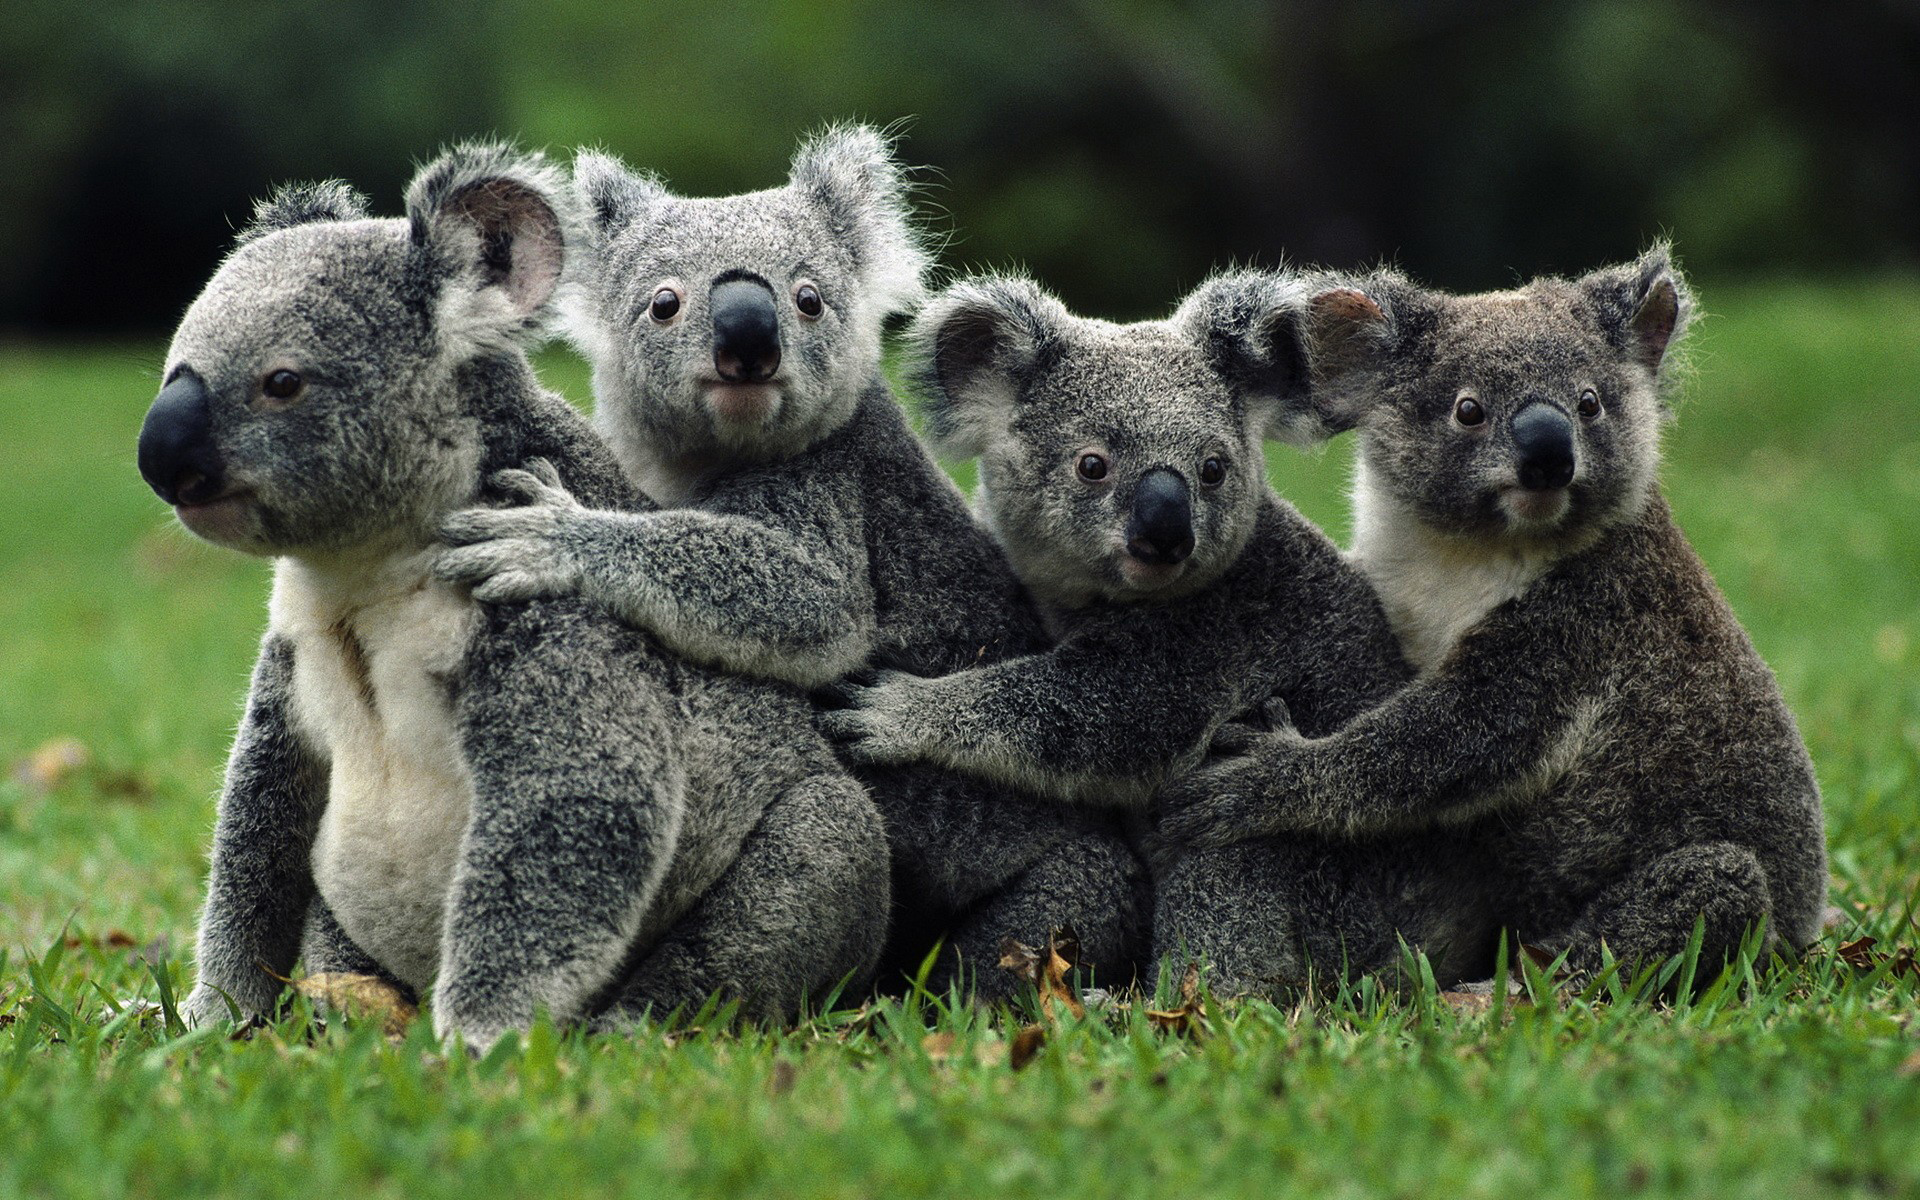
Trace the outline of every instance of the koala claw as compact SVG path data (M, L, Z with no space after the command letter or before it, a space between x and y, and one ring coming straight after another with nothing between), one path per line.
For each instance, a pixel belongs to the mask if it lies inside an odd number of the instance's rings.
M475 599L485 603L509 603L574 594L580 590L581 571L549 540L538 538L511 538L504 540L487 540L472 544L457 544L440 552L434 563L434 575L443 581L470 586Z
M490 477L489 485L517 504L579 508L578 502L562 483L557 471L547 459L537 457L528 460L521 468L499 470Z
M887 764L911 760L914 748L898 715L900 708L899 698L885 694L886 680L903 677L902 673L862 670L814 692L816 698L824 707L814 715L817 728L851 757L864 763Z

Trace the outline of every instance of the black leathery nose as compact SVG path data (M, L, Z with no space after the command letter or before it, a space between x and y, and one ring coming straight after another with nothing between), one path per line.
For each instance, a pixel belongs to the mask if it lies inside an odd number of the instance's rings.
M1130 518L1125 532L1127 549L1131 556L1148 564L1169 565L1184 561L1194 549L1195 541L1192 518L1191 489L1185 478L1169 468L1153 468L1142 476L1134 491Z
M1513 420L1512 430L1518 461L1519 482L1523 488L1536 491L1552 490L1567 486L1574 477L1576 464L1573 426L1570 419L1555 406L1535 401L1523 407Z
M772 378L781 363L782 349L777 314L771 288L757 279L734 278L715 285L709 295L713 326L715 368L722 379L731 382L760 383Z
M171 505L200 503L217 496L224 486L222 461L213 440L211 395L200 377L190 369L180 369L161 390L145 417L139 437L137 459L141 475L158 496Z

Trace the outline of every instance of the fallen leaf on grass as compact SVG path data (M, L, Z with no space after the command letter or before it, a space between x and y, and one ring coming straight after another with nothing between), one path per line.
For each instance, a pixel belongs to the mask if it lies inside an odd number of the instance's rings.
M1010 1044L1008 1060L1011 1069L1017 1072L1023 1069L1033 1061L1047 1041L1047 1031L1043 1025L1034 1024L1023 1027L1016 1035Z
M92 758L85 745L75 738L68 737L47 741L14 765L12 774L15 781L31 791L43 794L53 791L87 765Z
M1920 1077L1920 1049L1916 1049L1913 1053L1908 1056L1897 1069L1896 1074L1903 1078L1913 1078Z
M1836 953L1847 964L1861 970L1871 970L1876 966L1877 958L1873 949L1878 940L1870 936L1864 936L1853 940L1841 943L1838 947Z
M1492 1003L1492 997L1490 993L1458 991L1441 991L1440 999L1456 1010L1465 1013L1478 1013L1490 1011Z
M418 1016L418 1010L396 986L377 976L335 972L312 975L292 982L294 992L309 999L316 1007L338 1012L353 1020L379 1020L387 1037L396 1040L404 1037L407 1026Z
M141 944L134 936L120 929L114 929L103 935L72 935L67 937L64 942L65 947L69 949L89 948L94 949L110 948L115 949L133 949Z
M768 1083L768 1091L771 1096L779 1097L792 1090L797 1078L797 1069L790 1061L782 1059L775 1062Z
M1144 1011L1150 1023L1159 1031L1194 1037L1200 1036L1205 1030L1203 1009L1200 996L1198 963L1190 961L1183 975L1178 994L1180 1003L1175 1008L1163 1010L1148 1009Z
M999 966L1020 975L1034 984L1039 995L1041 1011L1050 1020L1056 1016L1056 1010L1063 1008L1076 1019L1085 1017L1085 1006L1076 994L1068 977L1079 954L1078 936L1069 927L1050 932L1044 952L1008 936L1002 943Z
M921 1042L921 1048L930 1060L936 1063L948 1061L953 1055L956 1038L952 1032L941 1031L925 1035Z

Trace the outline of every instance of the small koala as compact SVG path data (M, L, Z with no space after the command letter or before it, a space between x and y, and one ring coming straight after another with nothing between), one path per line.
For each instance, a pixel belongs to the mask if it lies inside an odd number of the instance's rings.
M1705 931L1701 963L1715 967L1763 922L1767 948L1798 949L1818 935L1827 879L1820 797L1805 748L1773 678L1672 518L1655 480L1673 342L1684 332L1694 304L1664 245L1635 261L1572 280L1544 278L1512 291L1459 297L1422 289L1391 271L1321 288L1310 302L1311 414L1321 433L1359 429L1354 560L1375 586L1419 676L1409 687L1329 736L1282 727L1167 788L1160 830L1186 843L1213 847L1287 832L1350 839L1391 833L1459 839L1478 859L1482 885L1459 903L1592 975L1611 957L1643 966L1684 951L1698 921Z
M576 237L563 178L538 158L483 144L449 151L412 180L403 219L369 218L363 201L340 183L284 190L267 204L182 320L139 440L139 470L190 531L213 543L277 561L268 627L219 807L188 1022L271 1013L304 942L308 970L377 973L419 995L431 987L435 1031L479 1048L547 1013L556 1021L611 1024L728 994L753 1016L780 1017L874 965L889 901L885 835L870 800L815 731L803 692L694 667L580 598L488 607L431 574L438 526L451 511L480 501L491 478L508 489L559 485L598 505L645 507L606 447L560 398L539 388L520 346L537 332Z
M843 710L823 714L822 725L858 762L933 762L1074 802L1119 806L1141 815L1167 777L1202 760L1214 735L1245 736L1235 716L1276 703L1302 730L1328 734L1401 688L1412 676L1374 591L1325 536L1269 487L1262 441L1304 418L1306 293L1293 278L1246 272L1217 277L1194 292L1168 320L1121 325L1076 316L1029 279L994 275L959 281L922 309L911 330L937 450L980 460L977 507L1059 635L1050 649L933 679L894 671L842 685ZM1344 931L1329 919L1355 903L1314 864L1393 855L1385 843L1356 848L1295 838L1160 860L1154 953L1205 957L1216 989L1241 992L1304 976L1308 954L1337 951ZM1454 931L1410 908L1399 930L1439 948ZM1425 894L1441 894L1445 864L1427 871ZM1256 908L1272 917L1262 927L1246 918Z
M883 319L920 301L926 257L911 223L906 181L883 136L865 127L830 129L798 150L786 186L726 198L684 199L603 154L581 154L574 175L590 231L567 331L594 366L597 422L632 479L670 507L647 513L597 511L552 488L524 508L464 512L447 523L440 573L491 600L578 593L606 605L687 657L751 675L816 688L868 663L931 676L1036 650L1047 640L1039 617L1002 553L971 519L964 498L915 438L881 372ZM937 769L877 768L860 771L887 823L898 905L892 967L917 965L937 937L947 948L930 983L940 989L969 968L976 997L1002 999L1020 984L993 967L1004 936L1037 943L1055 926L1073 925L1088 963L1107 981L1128 975L1148 920L1146 872L1114 819Z

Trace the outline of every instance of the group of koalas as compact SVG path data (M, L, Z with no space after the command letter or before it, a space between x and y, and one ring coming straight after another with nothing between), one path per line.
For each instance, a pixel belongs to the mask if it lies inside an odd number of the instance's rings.
M1443 982L1486 978L1503 935L1551 950L1584 974L1698 950L1715 965L1754 934L1787 951L1817 935L1826 878L1820 799L1803 743L1769 673L1671 518L1655 481L1667 363L1692 301L1663 247L1628 265L1481 296L1443 295L1392 273L1231 272L1206 281L1165 320L1123 325L1077 316L1025 277L965 277L929 298L905 172L874 129L842 126L804 144L783 187L725 198L686 199L603 154L581 153L569 173L504 145L461 146L418 172L400 219L376 219L344 184L286 188L265 204L180 325L138 443L140 472L195 535L278 561L266 633L220 801L189 1022L271 1013L291 970L368 972L431 999L436 1031L480 1048L540 1015L604 1029L722 996L769 1020L905 974L998 1001L1024 984L994 967L1003 943L1071 926L1092 979L1117 986L1157 963L1203 961L1215 992L1275 996L1342 974L1395 969L1412 946ZM1357 430L1356 545L1344 554L1269 486L1263 440L1312 441ZM973 510L915 433L881 370L886 319L917 310L906 335L933 447L980 463ZM524 353L556 317L594 368L593 424L539 384Z

